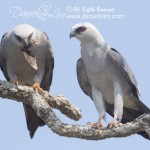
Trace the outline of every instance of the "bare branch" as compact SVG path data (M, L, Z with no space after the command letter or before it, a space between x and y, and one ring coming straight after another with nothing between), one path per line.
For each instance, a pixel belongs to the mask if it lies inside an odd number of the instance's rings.
M29 105L35 110L37 114L47 125L54 132L61 136L72 137L90 140L100 140L113 137L124 137L129 136L133 134L138 133L142 131L146 131L149 135L150 133L150 114L145 114L136 119L132 122L126 124L116 128L106 129L108 128L92 129L85 126L76 125L72 125L64 123L56 116L51 107L57 108L58 109L63 113L69 117L75 120L78 120L81 116L81 115L80 111L63 97L61 96L57 96L55 97L48 94L48 92L42 92L42 95L35 91L30 87L24 86L17 86L8 82L0 81L0 96L4 98L14 99L20 102L22 102Z
M117 137L126 137L146 130L146 128L150 128L150 114L146 114L137 119L132 122L128 123L116 128L109 129L105 127L106 128L98 129L93 129L83 126L77 125L73 125L62 123L61 121L55 114L52 110L53 109L48 109L48 111L42 112L38 115L43 114L45 114L41 116L51 130L59 135L68 137L72 137L84 139L89 140L100 140L108 138Z

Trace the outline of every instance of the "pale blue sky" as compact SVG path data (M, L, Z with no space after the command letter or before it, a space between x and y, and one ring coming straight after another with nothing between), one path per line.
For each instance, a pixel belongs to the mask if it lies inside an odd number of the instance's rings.
M150 66L149 68L150 60L150 50L149 46L150 38L150 0L134 0L132 1L128 0L124 1L116 0L98 0L88 1L82 0L70 1L65 0L62 2L58 0L53 1L31 0L22 1L16 0L10 1L6 0L0 3L0 13L1 17L0 32L1 37L5 32L9 31L18 24L27 23L44 31L48 34L54 51L55 61L54 77L51 89L51 93L55 95L64 95L75 105L81 109L84 117L77 122L73 121L56 111L57 115L66 123L85 125L88 121L96 122L98 115L93 103L81 90L78 84L76 74L76 63L80 55L80 47L79 42L75 39L69 40L69 34L72 26L77 23L85 21L93 23L100 31L109 45L121 52L132 69L141 88L141 100L150 108L149 80L150 74ZM0 149L7 150L24 150L31 149L42 150L40 149L49 150L54 149L58 150L63 149L69 150L84 149L89 150L93 149L97 150L102 149L112 149L120 148L123 150L129 149L129 147L139 150L143 148L147 149L150 145L150 141L146 140L140 136L135 135L125 138L113 138L100 141L88 141L79 139L62 137L55 134L49 129L46 126L38 129L33 139L31 140L28 133L22 104L14 101L0 99L0 104ZM92 15L122 15L125 17L121 19L83 19L84 13L89 17ZM110 8L115 9L111 12L103 12L98 10L99 7L107 9ZM87 8L91 8L94 12L86 13ZM43 8L43 1L46 5L49 4L50 8L47 7ZM0 79L4 79L1 71L0 73ZM37 17L30 12L38 13ZM28 13L31 16L24 16ZM110 117L107 117L109 122Z

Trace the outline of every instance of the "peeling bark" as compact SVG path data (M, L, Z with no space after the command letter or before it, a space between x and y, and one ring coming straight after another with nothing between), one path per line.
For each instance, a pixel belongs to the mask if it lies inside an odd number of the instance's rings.
M62 122L56 115L52 109L53 108L59 109L60 111L68 117L75 120L79 120L82 116L80 110L70 103L65 97L61 96L53 96L48 93L48 92L44 91L40 94L30 87L18 85L18 86L8 82L0 80L0 97L15 100L19 102L22 102L29 105L34 109L37 114L47 125L53 132L61 136L79 138L89 140L100 140L113 137L124 137L141 132L142 131L146 131L150 136L150 114L145 114L143 115L131 122L116 128L113 128L109 129L105 127L105 128L96 129L85 126L67 124Z

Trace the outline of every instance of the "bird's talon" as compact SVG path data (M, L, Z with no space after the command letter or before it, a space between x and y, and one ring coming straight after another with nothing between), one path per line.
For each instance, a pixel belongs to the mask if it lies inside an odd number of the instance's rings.
M109 129L113 127L113 123L111 121L109 124L108 122L107 128Z
M39 84L37 83L35 83L32 85L33 89L34 89L38 92L42 92L43 91Z
M121 122L110 122L107 126L108 130L109 129L114 127L115 128L119 127L123 125Z
M92 122L87 122L87 124L86 124L88 127L92 127Z
M97 122L97 123L88 122L87 125L88 126L92 128L98 128L96 129L101 128L104 126L102 124Z

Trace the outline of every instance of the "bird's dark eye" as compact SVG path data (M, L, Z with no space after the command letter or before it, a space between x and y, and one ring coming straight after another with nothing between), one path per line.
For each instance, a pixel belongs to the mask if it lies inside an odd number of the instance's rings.
M84 26L82 26L76 29L77 34L78 33L84 32L86 29Z
M29 35L28 39L31 39L33 35L33 32Z
M17 35L15 35L16 39L20 42L22 41L21 37Z

